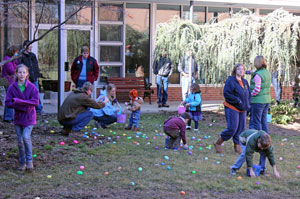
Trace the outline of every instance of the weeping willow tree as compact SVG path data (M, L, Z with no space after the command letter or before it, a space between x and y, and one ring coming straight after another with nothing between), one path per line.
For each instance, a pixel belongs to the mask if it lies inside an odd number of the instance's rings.
M177 63L187 50L191 50L198 65L204 72L205 76L209 83L223 83L231 72L234 64L241 63L249 69L254 69L253 64L254 58L258 55L263 55L267 61L270 72L278 71L280 75L283 74L284 81L289 82L297 73L297 63L299 56L298 50L300 27L299 28L300 17L295 16L282 9L278 9L266 16L262 17L255 15L251 11L243 9L241 12L234 14L229 18L216 23L200 25L194 24L187 21L176 18L167 23L157 25L155 54L159 54L162 48L166 49L169 56L172 62Z

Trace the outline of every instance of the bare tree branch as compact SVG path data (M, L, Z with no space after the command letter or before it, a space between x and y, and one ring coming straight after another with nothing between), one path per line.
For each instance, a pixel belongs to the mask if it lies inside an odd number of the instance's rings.
M38 30L38 28L40 24L42 18L45 5L45 1L43 1L43 3L41 12L37 25L36 23L35 31L33 35L34 40L36 38L36 34Z
M86 0L78 9L78 10L73 13L68 17L61 23L58 24L54 26L48 30L46 32L36 39L31 40L30 42L19 51L19 55L18 56L14 56L7 60L0 62L0 67L1 67L5 64L21 57L25 50L26 51L28 47L29 46L33 43L38 41L42 39L50 32L64 24L75 15L90 3L91 3L91 0Z

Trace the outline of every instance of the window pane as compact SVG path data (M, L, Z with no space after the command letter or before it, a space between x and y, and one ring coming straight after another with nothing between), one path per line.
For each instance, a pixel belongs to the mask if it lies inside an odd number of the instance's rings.
M106 78L109 77L120 77L121 66L112 66L106 65L108 66L100 66L100 81L102 82L106 82Z
M260 9L259 12L260 16L264 16L269 14L270 13L274 11L274 10Z
M156 24L163 23L168 21L174 17L175 16L180 16L180 6L166 5L161 4L157 5L156 18Z
M149 8L150 8L149 4L128 4L126 10L126 41L125 64L125 76L136 76L136 71L140 66L139 71L143 71L138 74L138 76L142 76L144 72L144 77L149 77L149 52L150 46L149 33L150 35L149 28L150 21L149 14Z
M46 79L57 80L58 78L58 32L59 31L56 30L49 32L43 39L38 42L38 57L39 67L42 74ZM48 30L39 30L38 35L39 33L39 36L46 32Z
M120 25L109 25L104 24L100 25L100 41L121 41L122 35L121 37L122 30L122 26Z
M67 22L67 24L89 24L89 26L92 22L92 12L91 5L87 6L86 6L82 9L70 19ZM67 0L65 5L66 9L65 11L66 13L66 18L78 10L83 4L83 2L81 1Z
M41 23L48 24L57 24L58 22L59 13L58 12L58 5L56 1L54 0L45 1L41 0L37 0L35 5L37 6L35 7L36 13L36 21L39 21L40 17L41 17ZM43 9L43 14L42 12ZM40 16L42 15L42 17Z
M229 10L229 8L213 7L209 7L208 10L208 16L207 18L208 22L217 22L230 17Z
M121 4L100 4L99 15L99 20L102 21L123 21L123 5Z
M116 62L114 61L120 62L121 60L121 47L119 46L101 46L100 49L100 61L111 62Z
M204 24L205 22L205 7L195 6L193 10L193 23L200 24ZM184 6L183 9L183 19L188 20L190 17L189 6Z
M17 45L15 46L21 47L24 40L28 39L28 2L19 2L13 1L5 2L7 1L1 3L0 10L0 59L2 60L7 48L12 45Z
M90 31L71 30L68 30L67 33L67 60L69 63L69 69L70 69L72 64L74 60L77 56L81 55L81 50L82 46L86 46L90 47ZM68 71L67 74L67 80L70 81L71 81L71 76L70 71Z

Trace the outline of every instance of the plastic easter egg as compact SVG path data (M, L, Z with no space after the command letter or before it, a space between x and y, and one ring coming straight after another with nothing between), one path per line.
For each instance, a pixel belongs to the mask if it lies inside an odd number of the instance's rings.
M282 156L281 158L280 156L279 160L283 160Z
M50 130L50 133L54 133L55 131L54 130Z
M155 138L157 137L153 137L153 140L157 139Z
M195 137L192 137L191 140L195 140Z
M104 175L108 176L109 174L109 172L104 172Z
M128 138L127 136L127 139L131 139L133 138L129 136Z
M53 177L51 175L47 175L47 178L50 179Z
M125 132L123 135L124 136L126 136Z
M116 136L116 139L119 139L120 137L121 136Z
M83 172L81 171L77 171L78 176L79 175L83 175Z
M255 183L258 185L261 183L258 181Z
M85 167L82 165L78 168L80 168L80 170L84 170Z
M181 195L186 195L186 192L185 191L181 191L180 194Z
M238 175L237 180L241 180L242 178L243 177L239 176Z
M33 154L33 158L37 157L37 155L35 154Z
M65 142L60 142L59 144L61 145L65 145Z
M160 148L156 146L155 149L158 150Z
M169 166L165 167L168 169L166 170L171 170L171 167Z
M116 132L113 132L114 135L116 135Z
M188 155L192 155L192 151L188 151Z
M133 186L136 184L134 182L130 182L130 185Z
M205 157L204 160L208 160L208 157Z
M122 167L118 167L117 170L120 172L122 169Z
M166 164L162 162L161 165L164 166Z
M215 163L219 165L221 163L218 161Z
M78 144L78 141L77 140L73 140L73 143Z
M300 169L300 165L298 165L298 169Z
M193 169L192 174L196 174L196 171L194 170Z
M199 150L203 150L202 146L201 148L200 146Z
M214 125L211 123L208 125L211 127Z
M165 161L166 160L169 160L169 157L168 156L164 156Z
M138 170L140 172L143 170L142 167L139 167Z

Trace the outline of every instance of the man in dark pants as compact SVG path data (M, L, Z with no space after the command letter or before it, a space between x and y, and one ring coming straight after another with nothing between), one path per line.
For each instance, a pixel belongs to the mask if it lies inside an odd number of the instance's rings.
M158 103L158 107L168 107L170 106L166 104L168 97L168 80L171 75L173 71L173 66L169 58L167 58L167 54L165 50L163 48L162 53L159 58L155 60L153 67L154 74L156 75L157 95Z
M19 60L19 63L22 64L26 65L28 67L29 77L30 82L34 84L38 90L39 92L39 88L38 77L40 77L40 72L37 58L35 54L31 52L33 47L32 44L28 45L30 42L31 41L27 40L25 42L24 40L23 47L24 47L28 46L27 48L24 52ZM43 109L43 104L42 106L41 101L39 98L39 105L36 106L36 112L38 113L42 113Z

